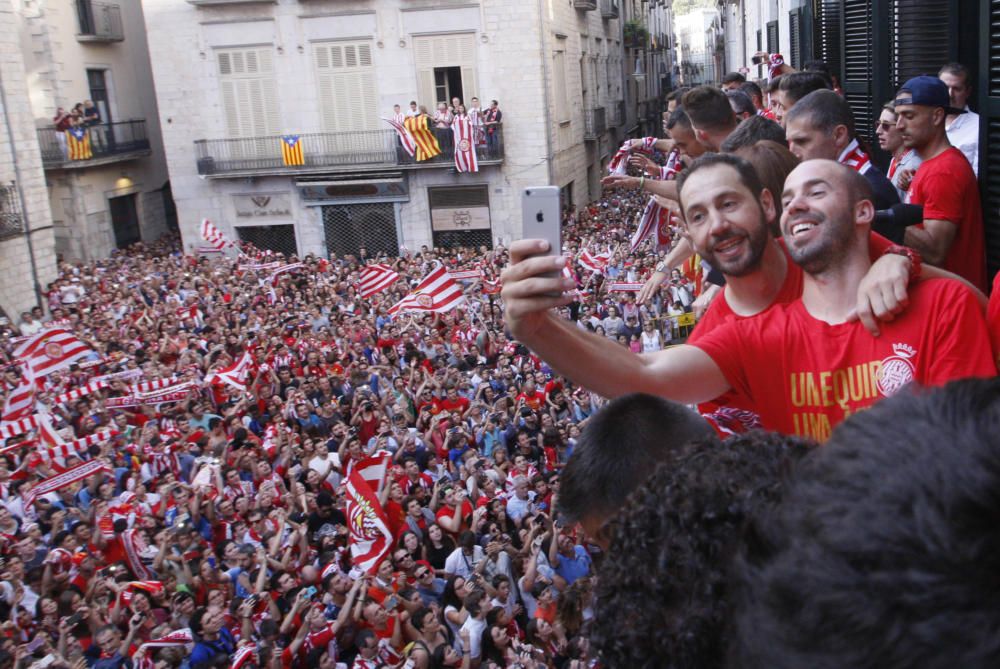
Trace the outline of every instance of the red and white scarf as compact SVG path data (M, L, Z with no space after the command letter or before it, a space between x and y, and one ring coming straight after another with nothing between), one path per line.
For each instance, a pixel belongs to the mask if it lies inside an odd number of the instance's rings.
M93 460L82 464L43 481L26 493L25 500L26 506L30 506L40 496L51 493L85 479L98 473L110 471L110 467L105 463L97 460Z
M900 156L898 158L894 156L891 160L888 171L888 178L892 180L901 163L909 156L913 149L908 149Z
M838 162L851 168L863 175L871 168L871 164L869 156L862 150L857 140L855 138L844 150L838 158Z
M126 559L133 574L138 578L144 581L148 581L153 577L153 573L142 563L141 556L142 551L146 548L145 542L137 530L133 529L129 529L121 534L121 542L125 552Z

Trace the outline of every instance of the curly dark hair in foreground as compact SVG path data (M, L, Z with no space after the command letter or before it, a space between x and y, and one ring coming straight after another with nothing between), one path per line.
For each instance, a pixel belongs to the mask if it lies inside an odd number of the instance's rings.
M755 432L721 441L714 439L694 441L667 455L644 484L634 492L618 516L609 553L616 558L605 561L597 577L597 604L592 639L603 664L610 667L673 669L710 669L721 666L725 657L725 629L730 616L726 597L729 566L749 514L779 498L786 471L811 448L811 442L764 432Z
M942 389L898 394L840 424L824 447L802 462L779 507L755 522L746 542L746 555L736 559L733 585L735 633L731 643L733 668L888 669L961 669L1000 667L1000 436L1000 380L967 380L952 383Z

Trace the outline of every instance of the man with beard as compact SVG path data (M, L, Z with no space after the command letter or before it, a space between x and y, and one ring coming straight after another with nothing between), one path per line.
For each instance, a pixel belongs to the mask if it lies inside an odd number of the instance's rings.
M566 304L573 298L561 292L572 289L560 278L542 278L542 274L565 266L564 258L526 257L546 252L543 241L524 240L511 246L511 265L503 274L507 323L514 335L558 371L583 386L609 397L640 391L687 403L708 401L731 389L748 399L767 429L825 439L835 424L912 381L935 386L955 378L995 375L983 316L972 291L957 281L938 279L919 282L910 290L908 310L896 319L881 326L882 336L872 337L853 319L859 289L870 267L869 240L874 211L870 184L855 172L832 161L817 160L799 165L786 180L781 225L790 256L802 269L800 298L777 304L755 318L736 319L713 329L693 344L638 356L579 330L547 311ZM774 215L774 203L748 162L734 156L710 155L697 160L680 181L681 203L692 245L722 271L746 284L745 301L733 310L757 313L773 304L789 272L786 257L768 236L766 221Z

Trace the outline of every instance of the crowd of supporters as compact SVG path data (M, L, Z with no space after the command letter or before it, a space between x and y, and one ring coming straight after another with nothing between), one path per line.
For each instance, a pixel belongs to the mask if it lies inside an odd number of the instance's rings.
M287 257L253 248L201 256L182 253L177 239L168 238L89 264L62 264L45 306L3 325L0 342L5 417L21 401L31 424L8 420L0 457L0 666L109 669L357 667L549 667L636 666L721 666L728 612L719 607L737 535L758 510L780 498L778 476L813 446L755 434L723 447L711 436L642 461L641 474L668 459L615 523L610 520L629 492L622 477L602 483L610 498L594 518L597 496L560 502L561 478L589 426L589 444L621 438L634 452L672 429L655 421L669 411L653 405L649 430L638 430L639 419L609 427L604 398L561 376L507 332L498 281L511 260L507 248L426 248L398 257ZM680 336L718 287L702 292L703 281L744 280L759 269L782 211L781 188L800 160L836 160L899 198L856 140L853 121L839 122L840 97L818 76L820 90L804 92L793 86L799 73L775 70L782 127L763 117L761 92L734 79L739 96L704 87L674 101L664 124L673 141L638 140L622 147L604 198L563 214L568 297L557 314L617 352L656 353ZM704 269L681 235L679 187L668 182L705 151L731 151L747 159L708 157L689 171L756 172L756 259L745 268L734 261L737 235L711 237L718 266ZM392 309L440 265L457 276L465 299L447 312ZM63 369L36 375L24 345L55 329L88 350ZM910 107L932 107L943 138L945 114L961 110L930 83L918 80L886 112L915 129ZM942 262L952 249L946 210L918 232L888 229ZM613 450L607 462L577 457L576 478L589 461L594 480L630 459ZM399 276L381 290L362 296L363 275L372 265ZM743 629L742 644L763 658L770 651ZM762 535L760 551L783 552L779 537ZM695 601L703 616L670 613ZM636 579L654 555L653 582ZM918 193L928 180L918 166L911 177ZM54 344L43 355L58 359L67 345ZM369 531L384 526L389 538L382 545ZM630 416L628 401L610 413ZM685 662L708 652L712 663ZM363 469L368 495L356 490ZM662 618L663 636L648 625Z

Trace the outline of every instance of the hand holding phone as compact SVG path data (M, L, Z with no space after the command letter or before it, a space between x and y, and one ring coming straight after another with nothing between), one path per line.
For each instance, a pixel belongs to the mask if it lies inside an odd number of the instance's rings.
M532 238L543 239L549 243L549 255L561 255L562 251L560 194L559 188L554 186L526 188L522 195L522 233L524 238ZM546 275L557 279L560 272L554 271Z

